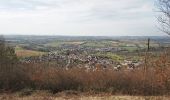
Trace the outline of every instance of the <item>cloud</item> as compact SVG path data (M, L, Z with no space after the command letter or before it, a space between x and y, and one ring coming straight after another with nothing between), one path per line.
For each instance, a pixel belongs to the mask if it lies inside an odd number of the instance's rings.
M34 33L41 34L39 33L49 34L47 33L59 34L61 33L75 35L85 35L91 33L94 35L109 35L134 34L153 33L159 33L155 29L154 25L155 23L153 9L153 0L0 0L0 27L4 33L13 33L11 32L23 34Z

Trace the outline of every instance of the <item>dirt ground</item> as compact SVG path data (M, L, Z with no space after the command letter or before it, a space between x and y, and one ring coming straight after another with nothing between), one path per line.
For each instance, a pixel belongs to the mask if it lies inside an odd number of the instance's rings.
M135 97L131 96L108 96L110 97L105 96L99 97L92 96L84 97L86 96L76 97L59 97L43 96L30 96L24 97L8 96L2 96L1 95L0 100L170 100L170 98L166 97L139 97L133 96Z
M48 92L41 91L40 93L40 91L38 92L31 93L27 92L10 93L1 93L0 96L0 100L170 100L170 97L166 96L145 96L147 97L143 96L128 96L116 95L102 94L104 93L98 94L91 94L85 93L69 92L63 92L55 94L52 94Z

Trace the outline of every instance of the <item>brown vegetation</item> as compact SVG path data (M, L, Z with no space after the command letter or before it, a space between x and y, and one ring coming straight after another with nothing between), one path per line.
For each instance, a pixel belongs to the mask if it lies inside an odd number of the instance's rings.
M153 60L150 62L147 61L146 68L142 67L140 69L130 70L123 70L119 71L109 70L98 70L94 71L90 70L89 71L82 69L73 69L67 70L60 68L55 67L57 66L49 66L45 64L20 64L13 69L13 71L7 72L7 71L2 74L1 75L1 80L4 78L9 80L3 81L3 84L6 86L1 85L1 89L8 90L15 90L27 88L35 90L48 90L54 93L61 92L59 91L71 90L83 92L95 92L93 93L104 92L114 94L118 94L139 95L160 95L164 94L168 95L170 91L170 80L169 82L170 76L170 68L168 68L169 64L169 59L167 59L164 53L163 55L158 58L160 59Z

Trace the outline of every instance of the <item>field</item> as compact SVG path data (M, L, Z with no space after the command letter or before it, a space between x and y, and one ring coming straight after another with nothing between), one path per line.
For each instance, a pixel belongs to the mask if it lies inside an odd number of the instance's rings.
M45 52L31 50L27 50L22 48L18 46L15 47L15 52L17 56L21 58L35 56L40 56L46 53L43 53Z
M32 56L37 56L41 55L45 53L51 52L55 52L62 53L68 50L75 49L82 50L86 51L91 54L94 54L93 50L98 50L98 52L97 53L108 51L109 48L113 48L117 49L118 52L114 51L111 52L114 53L122 53L123 51L135 53L136 51L141 52L146 51L147 47L147 39L149 38L151 39L150 46L151 49L158 49L163 47L167 47L170 43L169 39L166 37L71 37L53 36L54 37L46 36L5 36L5 37L9 44L10 45L16 48L16 52L18 56L27 56L25 57Z

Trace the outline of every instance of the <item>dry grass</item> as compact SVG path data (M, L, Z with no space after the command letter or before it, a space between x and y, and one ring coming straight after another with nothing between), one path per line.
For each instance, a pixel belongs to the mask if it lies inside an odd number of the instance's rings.
M27 57L36 56L40 56L46 53L38 51L28 50L16 50L15 52L18 57Z
M36 51L23 49L22 47L18 46L15 47L15 52L18 58L19 57L27 57L36 56L40 56L46 53L38 51Z
M62 95L64 94L60 95L56 94L54 95L47 92L44 92L40 91L42 92L36 92L31 95L27 96L20 96L20 94L19 93L11 94L1 94L0 96L0 100L169 100L170 98L170 97L162 96L117 96L115 95L116 96L110 95L103 95L97 94L99 95L91 95L81 94L81 93L78 95L71 94L67 95Z

